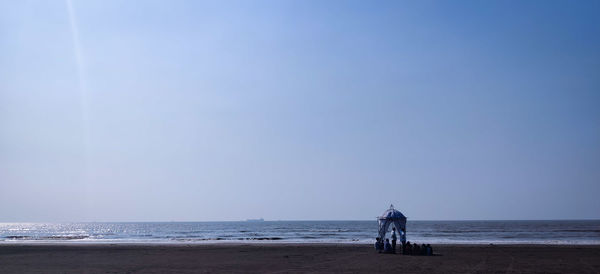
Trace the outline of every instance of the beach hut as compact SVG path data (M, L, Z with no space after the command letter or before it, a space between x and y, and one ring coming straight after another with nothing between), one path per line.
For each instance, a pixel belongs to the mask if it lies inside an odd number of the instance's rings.
M393 224L396 229L401 236L403 230L405 234L406 229L406 224L407 218L398 210L394 209L393 205L390 205L390 208L383 213L378 219L379 229L379 236L381 239L385 239L385 236L389 228L389 226Z

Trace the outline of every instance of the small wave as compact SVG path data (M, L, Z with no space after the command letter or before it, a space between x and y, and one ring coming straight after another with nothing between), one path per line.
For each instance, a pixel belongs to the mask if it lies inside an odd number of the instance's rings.
M194 230L192 231L177 231L172 233L177 234L181 234L185 235L194 234L201 234L207 232L203 230Z
M563 230L553 230L556 232L589 232L600 233L600 230L588 229L580 229L582 230L574 229L567 229Z
M246 240L281 240L284 238L278 237L256 237L252 238L246 238Z
M4 236L5 239L14 240L77 240L86 239L90 237L88 236L79 235L65 236L46 236L34 237L30 236L14 235Z
M18 240L30 239L33 237L29 236L16 236L10 235L12 236L8 236L4 237L5 239Z
M255 241L259 241L278 240L282 240L285 238L279 237L248 237L228 238L216 237L214 238L206 238L186 239L171 239L174 240L181 240L208 241Z
M38 239L45 240L78 240L85 239L89 238L89 236L79 235L75 235L71 236L49 236L41 237Z

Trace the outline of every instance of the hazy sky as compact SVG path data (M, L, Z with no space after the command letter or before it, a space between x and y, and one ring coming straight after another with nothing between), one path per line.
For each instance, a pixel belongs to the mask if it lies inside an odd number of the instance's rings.
M175 1L74 1L70 4L64 1L0 1L0 221L170 221L237 220L249 218L282 219L373 219L392 203L411 219L537 219L600 218L600 1Z

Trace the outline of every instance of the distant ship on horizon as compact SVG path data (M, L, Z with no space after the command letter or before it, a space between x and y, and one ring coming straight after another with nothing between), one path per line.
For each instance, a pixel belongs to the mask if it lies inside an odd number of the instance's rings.
M260 219L247 219L246 222L264 222L264 219L262 218L258 218Z

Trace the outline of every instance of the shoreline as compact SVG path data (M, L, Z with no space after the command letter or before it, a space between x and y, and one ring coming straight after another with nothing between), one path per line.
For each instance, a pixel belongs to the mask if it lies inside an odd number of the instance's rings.
M338 245L357 246L367 246L371 247L374 243L357 242L297 242L275 241L237 241L233 240L229 241L224 240L220 241L192 241L188 242L182 241L141 242L132 241L130 242L112 242L108 241L104 242L100 241L96 242L86 241L65 241L61 242L55 241L41 241L12 242L6 241L0 241L0 247L5 246L96 246L185 246L235 246L256 245L258 246L263 245L268 246L277 245L292 246L299 245L334 246ZM423 243L438 246L528 246L554 246L558 247L565 246L600 247L600 243L505 243L501 242L477 243L437 243L414 241L419 244Z

